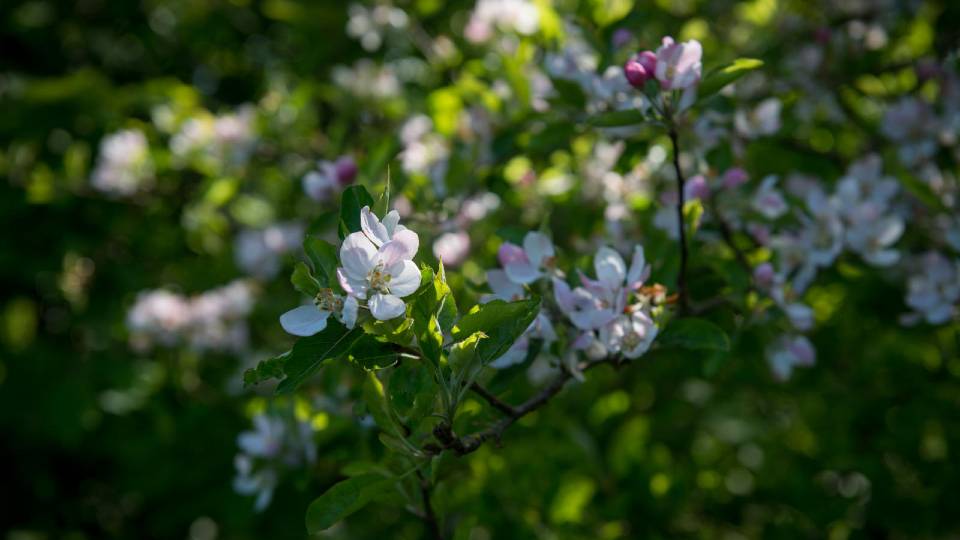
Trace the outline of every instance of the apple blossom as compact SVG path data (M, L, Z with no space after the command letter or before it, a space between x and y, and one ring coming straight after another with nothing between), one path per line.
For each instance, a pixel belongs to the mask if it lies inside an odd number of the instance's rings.
M662 87L669 90L678 89L687 89L699 83L701 76L701 68L702 46L698 41L692 40L678 44L670 36L663 38L662 45L656 50L656 61L655 74Z
M148 142L143 132L135 129L126 129L106 136L100 143L100 153L91 177L91 186L102 192L119 196L131 196L153 180L154 167L150 155Z
M629 59L624 66L624 74L631 85L641 90L647 81L654 78L657 64L657 57L652 51L644 51Z
M767 358L775 377L781 381L788 380L796 366L813 366L816 359L816 352L811 342L804 336L783 335L774 342L767 352Z
M306 305L298 307L284 313L280 318L281 325L289 334L304 337L313 335L325 329L329 316L333 314L342 321L347 328L353 328L356 322L359 307L357 299L351 296L345 297L335 293L329 287L320 291L314 299L313 305Z
M918 259L920 271L910 276L908 280L908 290L905 303L930 324L942 324L953 318L956 312L956 305L960 297L960 261L952 261L938 252L929 252Z
M379 320L388 320L404 315L405 305L402 299L416 291L420 283L420 272L413 260L419 245L418 235L398 223L400 215L395 211L389 212L382 222L365 206L361 211L361 231L352 233L345 238L340 250L341 267L337 269L338 278L342 287L350 296L360 300L366 300L372 315Z
M503 243L498 251L498 259L510 280L519 284L528 284L543 276L543 271L552 267L555 254L553 245L549 238L539 232L528 232L523 239L523 248L509 242Z

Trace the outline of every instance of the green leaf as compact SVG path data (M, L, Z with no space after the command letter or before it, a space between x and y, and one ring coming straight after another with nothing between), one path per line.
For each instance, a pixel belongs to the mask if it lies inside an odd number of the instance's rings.
M256 367L245 371L243 377L243 381L245 387L273 379L279 379L283 378L285 363L293 351L288 351L280 355L260 362Z
M482 340L477 348L478 355L482 362L486 364L502 356L527 329L539 313L541 302L539 298L511 302L497 300L477 306L474 311L462 317L453 330L454 341L461 341L478 332L485 334L487 338Z
M470 334L467 338L454 344L451 348L448 361L451 370L455 372L459 372L472 365L474 358L479 357L478 352L478 348L488 336L481 331Z
M399 356L393 345L378 340L369 334L364 334L352 348L349 354L350 360L359 365L364 369L370 371L382 369L393 365L397 363Z
M569 105L578 110L582 110L586 103L586 97L580 85L570 80L561 78L551 77L552 84L559 97L559 101Z
M360 221L360 215L361 209L365 206L373 207L374 203L373 198L363 186L354 185L346 188L342 194L340 216L340 239L344 238L349 234L361 230Z
M622 127L643 124L647 119L639 109L629 109L625 110L611 111L598 114L587 118L587 123L595 127Z
M751 71L759 68L763 65L763 61L757 59L747 58L739 58L727 65L712 71L704 78L697 89L698 95L698 101L701 102L719 92L726 86L734 82Z
M404 361L400 366L391 371L387 386L387 395L394 409L401 415L408 418L418 419L429 413L434 403L436 390L430 370L422 362L414 361Z
M336 269L338 265L337 250L335 246L326 241L316 237L311 236L307 236L304 241L303 248L313 268L314 276L320 284L321 287L331 287L336 281Z
M712 322L697 318L684 318L671 321L656 339L660 345L682 348L700 350L729 351L730 347L729 338L723 330Z
M363 331L359 327L349 330L331 317L325 329L316 335L299 339L290 352L284 366L285 379L278 385L276 392L280 394L290 393L317 371L324 362L342 357L347 354L359 338L363 336Z
M306 526L309 534L314 535L326 529L359 510L378 497L382 492L386 491L391 479L375 474L365 474L347 479L336 484L315 500L309 505L306 515Z
M307 296L314 298L320 292L321 284L311 275L310 271L303 262L297 262L291 277L291 282L296 290Z
M385 393L384 387L375 372L368 372L362 388L362 396L368 411L380 429L389 434L394 435L398 433L397 425L394 421Z
M414 320L414 329L422 350L429 355L429 359L434 362L439 362L439 351L432 348L437 336L442 343L442 333L451 330L458 314L455 300L445 278L445 272L441 261L436 274L428 268L423 268L421 276L421 287L414 300L411 313ZM435 319L438 327L432 327L430 322Z

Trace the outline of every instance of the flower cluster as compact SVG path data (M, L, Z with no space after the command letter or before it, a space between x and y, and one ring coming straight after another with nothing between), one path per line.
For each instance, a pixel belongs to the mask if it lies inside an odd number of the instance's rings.
M333 162L324 160L318 161L316 169L309 172L303 177L303 189L306 195L315 201L322 202L330 200L336 197L342 189L354 182L358 171L357 166L353 158L349 156L342 156Z
M698 84L701 78L702 64L702 45L695 40L679 43L675 42L672 37L667 36L662 39L662 44L655 52L647 50L640 53L628 60L624 67L624 74L631 85L637 88L641 88L650 80L656 80L664 90L685 90Z
M322 288L314 299L314 305L302 306L282 314L280 323L288 333L300 336L309 336L325 330L329 316L333 314L348 328L355 327L360 307L368 310L375 319L383 321L397 318L405 314L406 305L403 299L416 291L420 284L421 274L413 259L419 248L419 236L399 223L399 213L394 209L381 220L366 205L360 212L361 231L351 233L344 240L339 251L341 267L337 268L338 283L344 295L331 288Z
M260 413L253 417L253 430L243 432L238 435L237 442L240 452L235 456L234 463L236 474L233 483L234 490L243 495L256 495L254 506L257 511L263 511L270 504L275 489L284 469L295 468L313 463L316 459L316 448L312 440L313 431L309 422L302 421L277 414Z
M153 181L154 168L146 137L143 132L135 129L127 129L108 135L101 141L99 157L91 178L91 186L102 192L119 196L131 196Z
M254 288L250 282L238 280L226 285L189 298L163 289L141 292L128 312L126 321L132 347L139 350L145 350L156 344L164 346L185 345L200 351L240 351L246 348L248 339L247 317L254 305Z
M281 268L281 256L296 249L301 245L304 235L304 226L298 223L277 223L262 229L246 229L239 232L234 239L234 259L238 267L249 275L261 279L270 279L276 276Z

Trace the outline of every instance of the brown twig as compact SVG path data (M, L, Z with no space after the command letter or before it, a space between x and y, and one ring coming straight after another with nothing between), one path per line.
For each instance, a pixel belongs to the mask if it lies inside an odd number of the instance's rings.
M417 470L416 473L419 483L423 507L423 514L421 516L430 532L430 537L434 540L443 540L439 524L431 503L431 488L430 484L421 471Z
M502 401L490 392L474 381L470 389L487 401L493 408L497 409L507 416L515 416L517 413L514 407Z
M669 137L672 143L673 161L677 182L677 214L679 233L680 255L680 267L677 279L678 304L681 312L685 312L688 304L686 282L688 251L686 239L685 223L683 209L685 202L684 186L685 180L680 166L678 136L675 128L671 127L669 131Z
M454 433L451 426L445 422L437 425L434 429L434 436L443 448L454 451L457 455L461 456L471 453L479 448L486 442L493 439L499 441L504 431L521 418L541 407L561 391L566 384L574 376L568 371L562 371L554 380L525 402L518 406L512 407L504 403L484 389L479 395L492 397L500 406L493 405L507 416L485 429L461 438ZM583 363L579 366L581 371L586 371L600 364L612 362L611 358Z

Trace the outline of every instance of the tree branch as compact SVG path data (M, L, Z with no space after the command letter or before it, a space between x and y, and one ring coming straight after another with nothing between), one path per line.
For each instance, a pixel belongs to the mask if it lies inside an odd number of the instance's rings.
M434 540L443 540L439 524L431 503L431 486L420 470L416 470L416 475L419 481L419 485L420 489L423 506L423 513L422 517L430 533L430 537Z
M504 431L521 418L538 409L559 393L573 376L570 372L565 370L550 383L533 396L519 406L513 407L504 403L487 391L475 384L471 388L486 399L493 406L504 413L506 417L494 423L485 429L461 438L454 433L451 426L445 422L437 425L434 429L434 436L444 449L452 450L461 456L471 453L479 448L486 442L492 439L499 441ZM610 358L600 360L584 362L578 367L584 372L596 366L613 361ZM424 448L429 454L432 449Z
M686 277L688 253L683 209L685 204L685 195L684 190L685 180L680 166L678 136L675 128L671 127L669 131L669 137L672 143L673 161L677 183L677 203L676 210L678 222L680 251L680 267L677 279L678 304L681 312L685 312L688 304L687 298Z
M477 383L475 381L471 386L471 390L472 390L484 399L494 408L498 409L507 416L515 416L517 413L516 409L512 406L502 401L490 392Z

